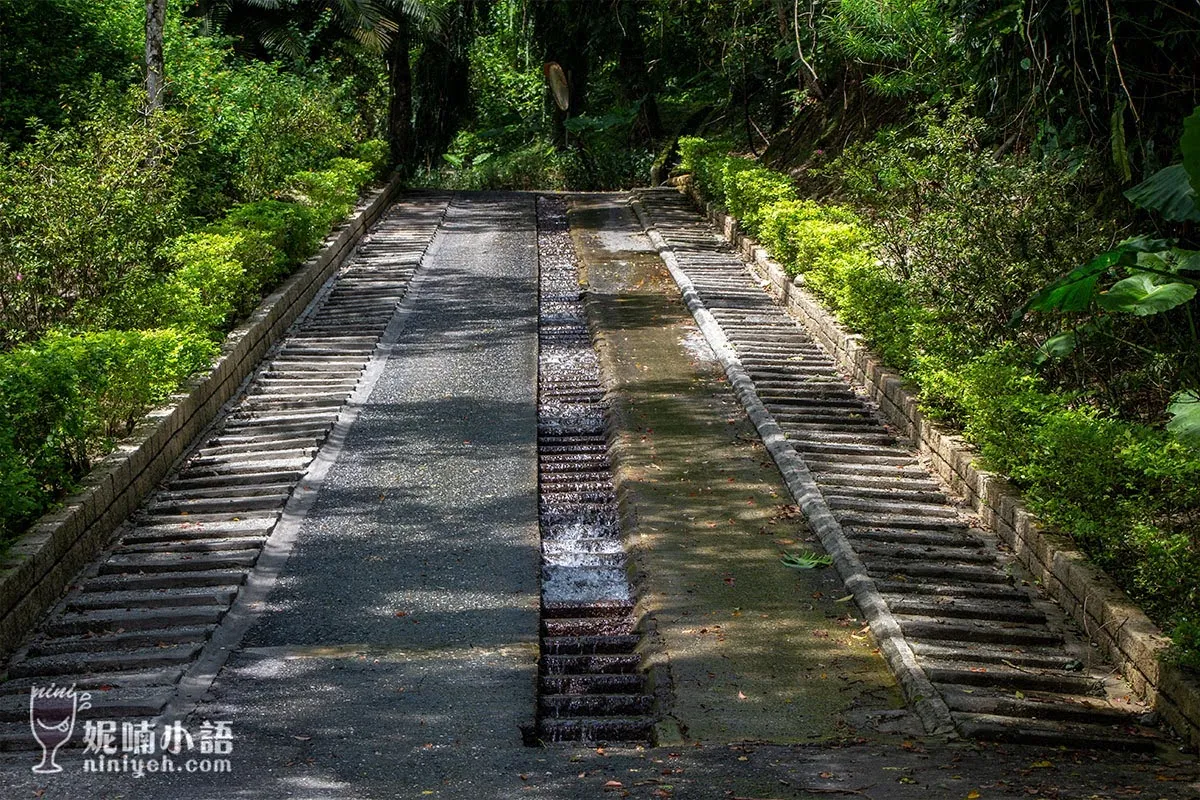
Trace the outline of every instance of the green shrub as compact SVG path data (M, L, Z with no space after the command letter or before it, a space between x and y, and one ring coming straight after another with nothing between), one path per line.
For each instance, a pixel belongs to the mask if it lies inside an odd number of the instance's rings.
M267 62L239 57L231 51L228 40L199 34L196 22L175 11L170 5L165 38L166 67L170 82L168 109L191 134L188 147L180 156L176 174L187 213L213 220L233 203L260 200L274 196L294 172L321 169L328 160L348 150L355 143L356 113L352 83L334 81L328 63L320 62L306 66L302 75L290 70L283 59Z
M1169 630L1178 630L1184 658L1200 664L1190 621L1200 618L1200 556L1195 539L1195 515L1200 503L1200 453L1161 431L1104 417L1090 408L1061 409L1043 416L1027 438L1028 451L1020 455L1009 453L1013 476L1024 488L1033 508L1048 522L1067 533L1138 601L1150 616Z
M93 457L107 450L110 439L127 434L148 409L165 401L188 376L210 363L217 346L199 335L169 330L146 331L105 331L71 336L58 334L0 355L0 488L0 540L17 532L85 474Z
M459 165L454 165L438 174L431 183L448 188L470 190L497 189L520 190L549 189L562 189L566 187L565 160L549 143L539 142L505 153L493 154L489 151L478 152L478 148L483 146L477 137L459 137L452 147L452 154L458 155Z
M1062 273L1065 265L1081 263L1105 248L1114 227L1095 215L1087 168L1068 167L1023 156L997 156L992 147L982 146L983 122L968 115L962 105L927 112L915 130L883 132L872 141L852 146L826 170L840 183L845 196L870 219L889 269L906 284L916 302L940 310L978 355L997 341L1013 337L1007 322L1031 294Z
M771 232L764 240L768 248L791 275L808 273L823 262L834 261L860 253L870 257L872 244L869 232L861 225L851 222L831 221L823 214L814 218L794 220L787 219L785 224L780 224L780 216L774 214L772 209L768 208L766 225ZM829 293L828 297L833 297L836 293Z
M174 268L167 277L154 291L156 313L161 323L218 339L239 311L244 311L250 299L257 299L257 292L251 293L251 281L247 276L246 262L253 258L274 261L272 249L259 237L252 238L240 233L200 232L186 235L175 240L167 250L169 261Z
M729 143L718 140L711 141L696 137L681 137L679 141L681 160L679 171L684 172L691 172L696 183L702 193L709 199L723 205L726 201L726 183L732 175L744 169L754 168L755 164L751 160L728 155Z
M730 148L727 142L716 140L709 140L699 137L685 136L679 138L678 145L680 156L680 162L677 170L681 173L694 173L699 167L701 160L712 156L726 157ZM697 182L705 183L699 179L697 175Z
M786 175L760 167L754 167L749 169L743 169L730 175L725 186L725 199L729 213L738 218L747 231L758 236L764 214L773 204L796 200L796 192L793 183Z
M386 141L379 139L369 139L355 144L351 149L350 153L352 158L367 164L370 168L375 179L385 178L391 166L389 148Z
M316 251L327 229L317 210L304 204L274 200L263 200L236 206L221 220L210 227L212 231L248 234L247 241L261 241L267 244L273 257L268 267L264 268L253 262L244 259L248 276L255 291L273 285Z
M108 299L141 274L162 266L158 253L164 242L184 229L171 169L182 142L181 133L169 120L130 120L128 104L100 106L86 122L65 131L39 130L29 145L8 155L0 151L0 348L36 339L53 326L102 327L113 322L105 308Z
M369 165L356 159L334 158L327 163L324 169L303 171L291 175L288 180L288 191L298 201L312 208L324 228L341 220L352 210L358 199L359 188L370 181L373 173Z
M0 5L4 31L0 46L0 72L7 87L0 94L0 139L13 144L30 139L36 132L25 124L32 118L54 129L66 125L78 108L72 97L96 78L106 82L137 81L136 67L144 46L144 9L125 0L38 0L31 2L4 0Z
M815 258L816 254L832 244L830 225L841 225L845 241L838 247L849 248L868 242L870 236L857 216L848 210L837 206L820 204L810 200L786 200L770 205L762 211L758 234L760 241L792 276L806 271ZM823 223L818 225L810 225L805 223Z
M926 316L925 310L912 302L904 285L893 279L872 256L860 248L833 262L823 262L808 278L818 280L826 273L837 272L837 287L834 301L839 319L850 328L863 334L868 345L881 355L886 363L903 370L912 367L916 350L915 333L918 325Z

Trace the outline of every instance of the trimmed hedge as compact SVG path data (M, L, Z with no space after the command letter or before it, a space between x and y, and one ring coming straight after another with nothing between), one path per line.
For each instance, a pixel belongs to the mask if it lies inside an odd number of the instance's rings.
M107 331L78 334L51 334L40 341L0 355L0 518L0 531L15 532L44 512L54 497L68 490L86 472L92 459L110 449L113 441L127 434L150 407L163 402L188 376L212 362L217 346L205 336L177 330L143 331Z

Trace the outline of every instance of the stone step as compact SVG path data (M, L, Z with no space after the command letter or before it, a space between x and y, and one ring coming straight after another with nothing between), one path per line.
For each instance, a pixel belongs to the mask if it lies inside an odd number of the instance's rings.
M93 633L104 633L164 628L201 626L215 624L224 616L225 609L215 606L196 606L179 608L102 610L60 614L49 620L43 630L51 636Z
M1042 627L990 620L985 621L953 620L937 617L897 614L897 620L906 637L923 641L1017 645L1060 646L1063 640L1061 635Z
M89 652L112 652L164 645L202 643L207 640L213 629L211 625L175 627L166 629L150 629L104 634L86 633L78 635L38 639L29 646L28 655L34 657Z
M1137 752L1153 752L1159 745L1159 739L1150 733L1140 732L1133 726L1125 728L1080 724L1033 721L1021 718L986 714L972 714L957 712L951 715L961 735L976 739L1032 745L1063 746L1081 749L1106 749Z
M1036 625L1046 624L1046 615L1027 602L1023 604L1010 601L1002 601L979 599L963 599L944 597L939 600L932 600L909 598L896 598L887 600L889 607L893 614L957 619L990 620Z
M82 586L83 591L117 591L141 589L176 589L190 587L206 587L239 586L246 581L247 568L227 568L224 569L199 570L191 572L172 572L117 574L88 578Z
M68 600L66 608L73 611L110 608L154 608L213 605L229 607L237 593L237 587L178 587L169 589L98 591L84 591L76 594Z
M40 676L50 677L87 674L94 672L111 672L125 670L143 670L156 667L186 664L199 655L203 645L198 643L183 644L108 652L92 652L63 654L24 659L9 665L7 675L17 678Z
M234 567L250 568L258 558L258 552L235 551L218 553L170 553L114 554L99 566L99 575L221 570Z

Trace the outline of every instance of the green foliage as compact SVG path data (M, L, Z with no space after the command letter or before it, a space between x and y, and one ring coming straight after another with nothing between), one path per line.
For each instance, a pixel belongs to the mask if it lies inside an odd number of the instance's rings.
M931 95L940 94L962 77L958 68L961 57L954 36L954 22L945 3L927 0L836 0L831 11L823 16L821 30L830 48L868 72L866 83L877 94L887 97L904 95L919 91Z
M390 161L388 145L386 141L379 139L369 139L355 144L350 151L351 157L368 165L375 179L385 178L390 168Z
M1041 349L1045 357L1073 355L1082 330L1108 337L1123 349L1133 349L1150 357L1150 361L1169 359L1175 363L1175 376L1158 391L1160 404L1167 404L1164 395L1181 384L1191 391L1200 385L1200 339L1195 320L1196 296L1200 281L1200 251L1173 247L1169 241L1141 236L1123 241L1119 246L1098 255L1035 293L1014 316L1014 323L1020 321L1030 310L1061 316L1075 323L1075 329L1051 338ZM1177 180L1186 190L1157 195L1153 185L1162 178L1163 172L1126 194L1137 201L1171 216L1181 202L1195 206L1192 186L1182 179ZM1154 317L1149 346L1123 338L1106 314ZM1200 107L1186 121L1182 146L1186 164L1177 166L1180 174L1187 172L1189 156L1194 158L1196 170L1200 174ZM1169 410L1174 418L1169 428L1190 438L1189 414L1181 415L1177 394ZM1137 338L1147 339L1146 332Z
M861 208L878 231L886 265L907 287L914 301L940 312L960 330L963 339L977 354L1010 335L1007 323L1024 299L1060 272L1062 262L1081 261L1104 241L1105 223L1090 212L1081 169L1074 173L1024 157L1002 158L979 144L983 123L966 115L962 105L926 113L917 132L885 132L869 142L853 146L828 169L842 182L847 200Z
M823 554L808 550L802 550L794 553L785 554L780 561L785 567L802 570L818 569L830 566L834 562L829 554Z
M334 158L328 162L324 169L298 172L288 178L288 191L298 201L311 208L320 222L321 227L326 227L339 221L351 211L357 201L359 188L369 182L374 174L371 167L362 161L346 158Z
M236 206L221 220L209 227L212 231L257 234L257 237L247 237L247 244L252 244L259 238L273 257L268 265L256 266L248 260L244 260L251 286L255 290L272 285L316 250L326 230L318 212L307 205L277 200L264 200Z
M1200 205L1197 204L1195 191L1182 164L1176 164L1161 169L1140 183L1125 192L1125 196L1137 206L1160 213L1167 220L1179 222L1190 221L1200 221Z
M489 151L472 156L458 156L452 151L450 155L458 159L458 165L451 160L451 168L435 178L430 182L449 188L468 190L499 189L524 190L547 189L562 189L566 187L565 158L548 143L537 143L506 153L494 154Z
M189 212L213 218L231 204L269 198L296 172L317 169L354 144L356 112L353 98L348 95L353 82L334 83L327 70L318 64L303 76L286 71L280 64L236 60L219 40L196 35L191 24L171 17L166 35L166 58L172 93L168 107L191 131L192 143L181 156L178 168Z
M109 439L125 435L149 408L165 401L189 375L208 364L215 353L216 346L201 336L169 330L106 331L74 335L56 334L0 355L0 541L10 536L49 507L56 496L69 489L86 472L92 459L106 450Z
M120 86L138 81L137 65L144 45L144 6L124 0L0 0L0 73L4 84L0 91L0 142L16 145L34 138L40 126L26 127L31 118L52 129L63 125L75 117L80 93L93 85L93 78Z
M766 212L774 204L787 201L796 201L796 191L790 179L786 176L774 171L759 167L737 171L727 180L725 188L725 199L729 212L740 220L746 229L753 234L758 234Z
M156 302L149 306L161 323L204 336L219 338L238 311L244 311L246 302L255 296L247 291L248 278L245 262L254 259L272 261L272 251L259 236L251 238L243 234L200 232L185 235L175 240L166 251L172 270L165 280L154 288L152 296Z
M759 238L791 275L806 273L824 259L837 258L856 249L873 247L871 236L856 215L844 208L818 204L811 201L784 200L770 205L759 211L762 221L759 226Z
M1195 391L1183 391L1176 394L1168 408L1171 418L1166 427L1171 432L1182 441L1194 444L1200 444L1200 395Z
M543 117L544 80L540 63L523 58L516 41L507 41L502 32L475 37L469 55L472 99L476 117L476 129L485 131L517 130Z
M700 166L702 160L710 156L725 157L731 146L726 142L693 136L682 136L678 141L678 148L680 155L680 162L678 168L681 173L694 173ZM696 175L696 181L706 189L712 178L705 180Z
M104 298L160 262L157 252L168 239L182 230L181 200L171 171L183 143L181 130L169 119L132 122L128 103L99 105L89 118L76 127L57 131L42 127L26 147L7 154L0 151L0 347L35 339L52 326L102 327L109 322L102 309Z

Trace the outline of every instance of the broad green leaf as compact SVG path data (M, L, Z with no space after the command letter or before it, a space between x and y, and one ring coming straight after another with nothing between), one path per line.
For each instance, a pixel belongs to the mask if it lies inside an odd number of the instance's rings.
M1197 204L1195 190L1189 181L1189 176L1182 164L1176 164L1159 170L1141 183L1131 188L1124 193L1127 198L1137 206L1160 213L1166 219L1172 221L1200 221L1200 208Z
M1107 310L1130 313L1139 316L1147 316L1167 311L1191 300L1196 294L1196 287L1190 284L1177 282L1158 283L1152 275L1139 273L1119 281L1110 288L1108 292L1100 294L1097 298L1098 304Z
M1032 296L1014 314L1008 325L1017 325L1030 311L1086 311L1096 293L1097 283L1118 264L1135 264L1139 253L1157 252L1166 247L1166 242L1158 239L1149 239L1145 236L1137 236L1122 242L1114 249L1100 254L1086 264L1079 266Z
M1167 424L1167 430L1182 440L1194 443L1200 443L1200 394L1194 391L1186 391L1175 394L1167 410L1173 417Z
M1059 333L1049 338L1039 347L1034 362L1039 365L1049 360L1064 358L1075 350L1077 343L1076 331L1072 330Z
M1200 106L1198 106L1184 122L1184 131L1181 141L1181 148L1183 156L1183 167L1187 174L1193 193L1193 200L1200 197Z
M1073 270L1061 279L1052 283L1034 295L1014 315L1009 324L1016 325L1030 311L1044 311L1079 312L1088 308L1096 294L1099 280L1106 275L1117 265L1135 265L1139 253L1157 252L1165 249L1170 245L1164 240L1150 239L1146 237L1135 237L1124 242L1115 249L1099 254L1089 262Z
M1099 279L1109 272L1119 259L1120 255L1119 251L1110 251L1102 254L1086 264L1073 270L1064 277L1047 286L1032 297L1014 315L1009 324L1016 324L1030 311L1081 311L1087 308L1095 294Z
M1174 252L1176 256L1176 263L1175 270L1181 272L1200 272L1200 251L1190 251L1176 248Z

